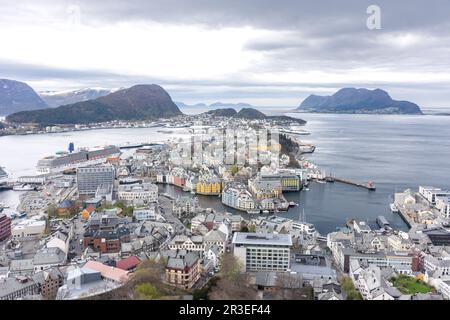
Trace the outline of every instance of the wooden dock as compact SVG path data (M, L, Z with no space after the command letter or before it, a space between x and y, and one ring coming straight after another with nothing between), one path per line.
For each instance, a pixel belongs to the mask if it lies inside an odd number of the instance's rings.
M359 187L364 188L370 191L375 191L376 189L376 188L371 181L370 183L370 181L366 184L359 183L344 179L328 176L330 177L326 177L326 180L329 181L333 181L347 184Z

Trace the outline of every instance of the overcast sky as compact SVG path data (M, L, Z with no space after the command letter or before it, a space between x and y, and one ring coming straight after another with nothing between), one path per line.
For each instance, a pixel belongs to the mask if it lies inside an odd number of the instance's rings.
M422 107L450 107L450 0L424 1L420 0L396 1L335 1L211 0L83 1L50 0L30 1L0 0L0 77L25 81L37 90L61 90L88 87L116 88L142 83L156 83L162 85L171 95L174 100L189 103L223 101L252 103L256 105L297 106L308 94L331 94L341 87L356 87L381 88L387 90L394 99L414 101ZM367 29L367 7L373 3L381 8L381 30Z

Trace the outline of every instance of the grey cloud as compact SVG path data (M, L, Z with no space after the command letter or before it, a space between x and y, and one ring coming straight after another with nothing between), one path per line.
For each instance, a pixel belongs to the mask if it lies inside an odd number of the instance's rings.
M314 86L309 84L251 81L246 80L246 73L256 74L264 72L303 71L321 71L325 73L350 73L357 68L369 67L401 72L448 72L450 65L448 50L450 46L450 2L446 0L437 0L430 2L419 0L402 1L382 0L315 1L287 0L228 0L224 1L196 0L187 1L179 0L126 1L120 0L101 1L75 0L56 1L45 0L38 2L40 6L56 12L56 18L66 19L68 6L78 5L81 11L81 22L85 24L110 24L122 22L145 22L154 21L166 24L193 25L197 24L213 28L250 26L279 32L269 39L252 38L243 49L262 52L262 60L240 74L214 81L206 79L193 81L155 78L150 75L143 77L115 74L100 70L77 70L49 68L39 66L0 61L2 76L26 80L57 79L71 83L82 83L88 86L127 86L139 83L159 83L170 88L175 97L213 96L217 99L263 97L282 97L289 89L289 95L308 95L307 91L299 86ZM404 84L393 83L390 78L377 82L343 83L320 84L316 86L332 90L344 86L379 87L401 94L411 94L413 101L415 92L423 98L427 94L445 96L437 90L448 91L449 83L429 83L416 78ZM34 11L26 6L36 6L35 1L22 1L15 3L9 0L0 0L0 18L9 21L16 19L32 20ZM383 37L409 33L423 35L424 41L404 48L387 43ZM366 28L366 9L371 3L381 6L382 30L371 31ZM35 20L46 21L46 16L34 16Z

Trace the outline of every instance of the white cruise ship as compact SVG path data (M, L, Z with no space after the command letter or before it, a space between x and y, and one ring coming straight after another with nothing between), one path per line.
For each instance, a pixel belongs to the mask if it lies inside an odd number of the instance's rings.
M56 173L71 169L75 169L82 166L87 166L104 163L108 157L115 157L120 156L121 152L119 148L115 146L109 146L105 147L99 147L87 149L87 148L80 149L76 152L71 153L67 152L59 152L54 155L40 159L37 164L37 171L39 174Z

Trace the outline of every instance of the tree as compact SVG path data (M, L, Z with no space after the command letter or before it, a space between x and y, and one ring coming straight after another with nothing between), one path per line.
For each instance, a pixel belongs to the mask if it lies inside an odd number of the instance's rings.
M274 298L281 300L313 300L313 291L311 286L303 287L303 283L302 278L297 275L291 274L287 272L280 272L276 274L276 279L275 283L278 290L277 291Z
M47 213L49 218L53 218L57 216L57 209L55 205L54 204L50 204L47 209Z
M239 170L239 169L237 165L233 165L230 167L230 171L234 176Z
M247 222L245 221L241 221L240 228L240 232L249 232L249 227L248 229Z
M135 295L136 299L141 300L150 300L157 299L162 297L162 295L156 287L150 283L144 283L136 285L135 290Z
M193 300L208 300L208 296L210 292L212 287L215 286L219 278L215 276L215 277L210 278L209 280L203 288L197 289L193 291Z
M241 273L241 266L236 258L231 254L227 253L223 255L221 262L221 270L219 274L219 279L215 285L211 289L210 293L208 294L208 298L214 300L254 300L257 296L257 290L250 282L250 278L247 274Z
M158 288L162 284L165 272L165 266L163 262L154 260L145 260L140 263L137 268L136 272L133 274L132 281L135 285L142 283L150 283L154 285Z
M355 288L353 283L352 279L348 277L344 277L341 282L341 286L342 290L346 293L347 299L348 300L362 300L362 297L358 290Z

